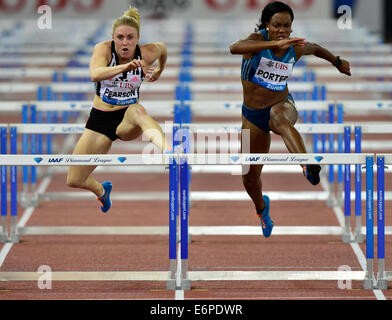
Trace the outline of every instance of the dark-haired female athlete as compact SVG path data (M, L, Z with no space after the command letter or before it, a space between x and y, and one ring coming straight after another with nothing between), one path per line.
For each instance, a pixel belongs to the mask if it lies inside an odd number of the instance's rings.
M294 65L304 55L313 55L328 61L342 73L351 76L349 63L317 44L306 42L304 38L290 38L294 16L292 9L287 5L278 1L270 3L263 9L259 25L257 25L257 31L251 34L245 39L236 41L230 45L231 54L242 54L243 58L241 70L241 78L243 87L242 128L250 130L250 153L269 153L271 139L270 131L281 136L287 148L290 153L306 153L305 145L301 136L294 127L297 119L297 113L294 100L288 91L287 81L293 70ZM262 188L261 177L262 165L252 165L247 173L242 176L244 187L254 203L257 214L261 221L263 234L266 238L271 235L273 224L269 214L269 197L262 194ZM304 175L312 185L316 185L320 182L319 173L322 168L318 165L302 165Z

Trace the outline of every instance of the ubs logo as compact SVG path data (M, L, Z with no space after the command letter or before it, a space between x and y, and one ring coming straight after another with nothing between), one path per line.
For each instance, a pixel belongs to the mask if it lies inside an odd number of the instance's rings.
M270 68L274 68L280 70L288 70L288 66L286 64L270 60L269 62L268 60L267 66Z

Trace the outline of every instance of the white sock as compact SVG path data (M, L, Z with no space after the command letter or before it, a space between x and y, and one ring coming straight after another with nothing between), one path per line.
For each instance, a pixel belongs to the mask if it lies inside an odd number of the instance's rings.
M103 191L101 195L97 197L103 197L105 193L105 189L103 187Z
M165 154L170 152L174 149L170 146L168 146L164 149L163 153Z

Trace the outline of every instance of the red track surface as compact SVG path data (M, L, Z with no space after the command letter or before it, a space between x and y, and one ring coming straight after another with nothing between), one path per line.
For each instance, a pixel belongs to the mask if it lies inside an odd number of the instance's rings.
M271 238L266 239L261 236L193 236L189 248L189 271L244 270L306 270L337 271L340 266L347 265L354 271L362 270L361 266L351 244L342 243L340 236L288 236L272 234ZM42 236L21 236L21 243L13 244L2 265L0 271L37 271L40 265L49 265L53 271L165 271L169 268L167 236L86 236ZM42 202L35 210L25 226L168 226L168 201L114 201L109 214L102 214L93 195L90 200ZM184 292L184 299L274 300L278 299L375 300L376 296L373 290L364 290L361 281L352 281L352 289L340 290L337 281L204 281L192 283L192 289ZM175 292L166 290L166 282L86 281L53 281L51 290L39 289L35 281L25 282L0 282L0 300L54 299L175 299ZM190 226L259 225L250 201L196 201L192 203L190 214ZM277 226L340 226L336 213L322 201L271 201L271 216ZM100 181L109 180L113 181L113 192L152 191L168 191L168 174L112 174L96 173L96 178ZM228 174L192 174L191 191L243 191L241 177ZM299 174L263 173L263 187L266 194L270 191L323 191L322 186L313 187ZM46 191L74 191L66 187L64 173L54 175ZM386 270L391 270L391 237L387 236ZM390 221L391 203L386 202L387 226ZM392 299L390 289L381 293L388 299ZM386 191L392 190L391 179L387 178ZM360 249L365 253L365 244L359 244ZM25 209L19 207L19 218Z

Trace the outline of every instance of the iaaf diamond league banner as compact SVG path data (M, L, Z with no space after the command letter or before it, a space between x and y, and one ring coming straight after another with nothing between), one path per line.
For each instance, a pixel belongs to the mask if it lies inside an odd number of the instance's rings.
M273 0L0 0L0 17L9 19L20 18L28 18L33 19L39 16L47 5L51 8L54 17L59 17L69 19L75 18L92 19L113 19L119 16L131 5L138 7L144 18L165 18L190 19L197 18L216 19L228 17L245 18L258 18L264 6ZM296 17L306 17L314 19L323 19L332 17L333 9L333 1L319 0L282 0L291 6L295 13Z

